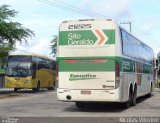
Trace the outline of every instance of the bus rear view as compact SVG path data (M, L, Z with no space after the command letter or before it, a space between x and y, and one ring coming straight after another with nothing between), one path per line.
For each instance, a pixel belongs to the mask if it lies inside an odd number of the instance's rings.
M119 78L120 80L119 73L120 69L119 67L119 63L117 62L116 53L115 44L115 28L117 28L113 20L107 19L109 20L83 20L67 21L63 22L60 26L58 46L58 55L57 59L58 67L58 88L57 95L59 100L64 101L72 101L77 103L75 104L79 107L86 102L120 102L119 95Z

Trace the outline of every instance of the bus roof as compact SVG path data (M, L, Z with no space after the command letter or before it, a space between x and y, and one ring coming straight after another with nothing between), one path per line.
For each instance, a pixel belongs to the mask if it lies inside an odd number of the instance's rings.
M40 54L32 53L10 53L9 56L35 56L47 59L55 61L55 60L46 56Z
M78 19L76 20L70 20L64 21L61 23L73 22L77 22L90 21L115 21L112 19Z

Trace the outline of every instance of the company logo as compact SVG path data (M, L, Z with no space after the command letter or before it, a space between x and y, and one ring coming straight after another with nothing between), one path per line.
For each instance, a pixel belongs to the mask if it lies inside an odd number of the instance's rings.
M92 35L93 33L96 38L94 40L93 36L87 35L83 33L73 32L68 33L68 45L95 45L93 44L100 45L104 45L108 39L107 35L101 30L92 30Z
M130 62L124 61L122 61L122 68L126 70L130 70Z
M82 34L73 33L69 33L68 36L68 44L71 45L93 45L94 43L94 41L89 39L83 39L81 35Z
M74 74L70 74L69 82L70 81L83 80L96 79L97 79L97 76L96 75L86 74L80 74L82 75Z

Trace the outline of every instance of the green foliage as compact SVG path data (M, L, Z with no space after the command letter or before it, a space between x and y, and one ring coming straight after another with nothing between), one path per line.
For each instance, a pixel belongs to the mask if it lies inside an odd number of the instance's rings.
M2 21L9 20L11 16L12 17L16 17L14 16L18 13L14 10L9 10L8 7L10 6L6 5L2 5L1 7L0 5L0 21Z
M4 68L4 65L6 61L8 54L9 56L9 51L12 50L14 50L14 48L12 44L8 43L1 43L0 46L0 61L1 65L0 63L0 68Z
M3 42L5 42L13 44L13 47L17 41L18 42L22 43L22 41L25 41L27 44L27 41L28 37L32 37L34 34L31 30L24 27L22 27L22 25L20 23L16 22L12 22L11 19L13 16L14 18L17 13L15 10L9 10L7 5L3 5L1 6L0 7L0 43Z
M1 69L0 67L0 74L5 74L5 69Z
M58 41L56 34L53 39L52 41L51 39L51 47L50 45L51 51L51 55L52 53L54 57L55 57L57 49L57 39Z
M15 50L15 45L17 42L22 43L24 41L26 44L28 39L28 38L34 36L34 32L29 29L22 26L23 25L17 22L13 22L11 18L15 17L17 13L15 10L11 10L7 8L11 7L7 5L1 5L0 8L0 62L3 67L4 63L4 62L6 58L8 55L9 51L13 50L14 48Z

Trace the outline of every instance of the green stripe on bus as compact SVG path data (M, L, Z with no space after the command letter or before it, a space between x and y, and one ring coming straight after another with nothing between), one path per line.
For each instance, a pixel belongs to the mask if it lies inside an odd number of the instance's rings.
M115 62L110 60L109 60L106 62L95 62L97 63L93 62L78 62L80 61L74 62L66 62L65 60L61 60L60 62L59 60L59 71L63 72L64 71L69 71L67 72L72 71L72 72L75 71L113 71L115 70L114 65L115 67Z
M59 71L67 72L74 71L76 72L81 71L81 72L84 71L115 71L115 62L119 63L120 67L120 71L123 72L141 73L153 73L152 66L152 64L147 64L133 60L120 57L86 57L66 57L68 58L63 57L64 58L60 57L57 58L58 66ZM108 61L106 62L99 62L95 63L89 62L78 62L80 61L73 63L74 62L68 63L70 62L65 62L65 60L70 60L68 59L73 60L86 60L101 59L105 59Z

